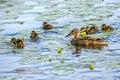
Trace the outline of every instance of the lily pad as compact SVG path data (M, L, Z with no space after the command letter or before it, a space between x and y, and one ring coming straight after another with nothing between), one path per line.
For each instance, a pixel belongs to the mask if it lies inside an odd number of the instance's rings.
M72 73L75 72L75 68L74 63L66 62L62 63L55 63L52 65L51 72L52 74L61 75L67 75Z
M53 54L45 54L47 55L36 56L26 57L20 60L20 63L23 64L34 64L42 62L45 62L50 60L51 61L59 59L62 59L68 57L68 55L64 54L60 55L56 54L57 55Z
M120 62L112 61L107 62L109 61L105 62L104 62L97 64L97 67L104 68L112 68L110 69L116 68L114 69L119 68L120 68Z
M46 16L39 16L38 18L37 16L35 20L40 21L51 21L52 20L53 21L57 19L56 16L50 16L52 17L48 16L50 17Z
M102 38L106 38L110 36L111 33L109 32L105 33L102 33L89 35L90 36L98 37Z
M7 13L5 14L1 16L0 15L0 20L7 19L17 19L19 17L15 14L11 14Z
M93 56L95 57L91 56L93 57L88 57L80 58L79 61L83 63L86 62L95 62L102 61L106 60L106 57L102 56Z
M0 49L0 54L11 52L11 49Z
M21 68L15 69L16 74L17 73L30 74L39 74L43 73L43 71L39 69L36 68L25 67Z
M0 76L0 79L3 80L24 80L26 79L20 76L15 75L13 76Z

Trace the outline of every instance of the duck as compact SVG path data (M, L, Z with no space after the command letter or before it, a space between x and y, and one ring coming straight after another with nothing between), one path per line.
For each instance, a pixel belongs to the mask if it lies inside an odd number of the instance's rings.
M93 26L92 25L90 29L91 33L92 34L98 31L98 26L94 25Z
M89 37L91 36L82 37L81 38L79 29L75 28L69 33L69 34L64 37L67 37L73 35L74 35L74 37L71 41L71 44L76 46L80 46L82 48L98 48L103 46L107 46L108 44L108 42L103 40L102 38L96 37Z
M47 22L43 22L43 29L48 30L53 28L52 25L48 24Z
M113 27L109 25L103 24L102 23L101 30L102 31L113 31Z
M24 48L24 42L20 39L12 38L11 41L15 46L13 47L20 48Z
M39 39L40 38L36 32L34 31L32 31L31 34L30 38L33 39Z

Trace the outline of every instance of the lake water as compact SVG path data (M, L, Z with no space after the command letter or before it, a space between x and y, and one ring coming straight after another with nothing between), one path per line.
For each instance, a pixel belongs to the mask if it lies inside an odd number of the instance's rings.
M0 0L0 80L120 80L120 0ZM79 29L84 26L91 25L89 26L96 24L99 28L99 32L90 36L95 36L104 38L108 42L108 46L104 47L100 50L94 49L82 49L77 58L75 53L74 55L75 50L73 46L69 46L67 45L73 37L73 36L66 38L65 37L72 29L77 28ZM11 46L10 41L12 37L20 38L24 38L25 48L23 49L15 49ZM101 32L100 26L104 23L113 26L114 31L110 32ZM41 38L37 41L31 41L30 34L33 29L38 33ZM53 29L49 30L42 30L42 23L46 20L49 24L53 25ZM57 49L62 48L62 52L58 54ZM89 65L93 65L95 69L91 70L89 67Z

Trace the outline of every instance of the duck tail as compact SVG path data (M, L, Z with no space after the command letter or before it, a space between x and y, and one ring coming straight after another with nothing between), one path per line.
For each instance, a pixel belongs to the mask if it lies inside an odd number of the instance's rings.
M99 43L101 45L103 45L107 46L108 44L108 42L104 41Z

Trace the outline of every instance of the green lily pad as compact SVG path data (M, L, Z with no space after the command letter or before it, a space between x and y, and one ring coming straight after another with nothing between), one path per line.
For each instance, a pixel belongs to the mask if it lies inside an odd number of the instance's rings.
M43 71L39 69L35 68L24 67L22 68L15 69L15 72L18 73L31 74L39 74L43 73Z
M34 64L42 62L51 61L59 59L62 59L68 57L68 55L64 54L60 55L58 54L54 55L56 54L45 54L47 55L35 56L26 57L20 60L20 63L23 64Z
M23 24L25 22L23 21L11 20L9 21L4 21L2 22L1 20L0 25L5 24Z
M57 17L55 16L49 17L51 16L47 17L49 16L38 16L40 17L36 17L35 20L40 21L48 21L46 20L51 21L52 20L53 21L57 19Z
M96 53L99 54L97 53L102 54L114 54L114 52L107 50L99 50L93 49L95 50L87 50L93 53Z
M0 76L0 79L3 80L24 80L26 79L20 76L15 75L13 76Z
M11 49L0 49L0 54L11 52Z
M93 34L88 36L91 36L103 38L106 38L110 36L111 33L100 33L98 34Z
M51 70L49 71L53 74L60 75L67 75L72 73L75 72L75 68L74 63L66 62L62 63L54 63L52 66Z
M96 65L97 67L104 68L111 68L111 69L115 68L116 70L116 68L120 68L120 62L112 61L107 62L109 61L105 62L103 62Z
M19 17L15 14L11 14L7 13L5 14L1 16L0 15L0 20L7 19L17 19Z
M95 57L91 56L93 57L84 57L79 59L79 61L83 63L86 62L93 62L102 61L106 60L106 57L102 56L93 56Z

